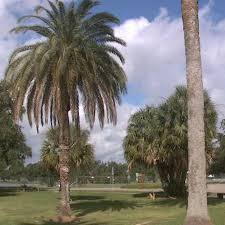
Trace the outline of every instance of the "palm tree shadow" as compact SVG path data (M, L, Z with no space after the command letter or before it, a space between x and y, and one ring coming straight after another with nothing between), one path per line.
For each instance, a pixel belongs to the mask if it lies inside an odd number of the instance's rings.
M0 188L0 197L10 196L14 196L18 195L17 189L13 188Z
M175 206L183 207L186 206L187 202L188 201L184 198L170 198L163 192L157 192L156 195L156 201L150 200L149 201L149 205L156 206L168 207ZM143 192L141 193L133 194L133 197L138 199L139 198L148 198L149 196L149 192Z
M85 221L76 222L68 223L58 223L50 221L44 221L40 224L38 225L107 225L104 223L105 224L101 223L97 222L98 223L93 222L89 223ZM35 225L32 223L21 223L18 225Z
M148 197L150 192L142 192L140 193L136 193L132 195L134 198L147 198ZM158 191L160 192L154 192L156 197L159 198L164 198L168 196L162 191Z
M78 222L68 223L58 223L50 221L42 221L44 222L38 225L106 225L105 223L101 223L97 222L98 223L93 222L89 223L85 221ZM35 225L32 223L21 223L18 225Z
M102 212L110 210L113 211L120 211L124 209L133 209L140 206L135 202L134 201L118 200L96 200L94 201L90 201L76 202L71 204L71 208L74 210L79 211L78 216L78 217L87 215L87 214L95 212L102 211Z
M71 200L74 201L81 201L79 200L85 201L85 200L89 201L96 200L101 200L106 198L104 196L90 195L74 195L76 196L71 196Z
M163 199L160 199L156 201L151 201L151 203L150 204L155 206L166 207L166 208L170 207L177 206L181 208L188 206L187 205L187 200L185 199L181 199L177 198L179 199L162 198Z
M225 199L219 199L216 197L209 197L208 200L208 205L212 205L212 206L220 204L224 204L225 203Z

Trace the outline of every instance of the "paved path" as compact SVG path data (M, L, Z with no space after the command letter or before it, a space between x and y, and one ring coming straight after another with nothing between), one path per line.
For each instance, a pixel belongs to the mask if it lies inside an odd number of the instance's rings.
M109 188L111 187L101 188L95 188L82 187L78 188L71 188L71 190L82 191L90 191L107 192L163 192L163 190L159 188L157 189L131 189L115 187ZM220 184L216 183L218 184L208 184L207 187L207 192L212 193L225 193L225 184Z
M107 192L163 192L163 190L159 188L157 189L132 189L116 187L95 188L87 187L81 187L73 188L72 186L71 190L82 191L88 191ZM208 184L207 186L208 190L206 190L210 193L225 193L225 183L223 184L215 183L217 184ZM22 186L19 184L1 183L0 184L0 188L14 188ZM31 184L27 186L32 186Z
M13 183L6 183L0 182L0 188L14 188L22 186L19 184L14 183L16 184Z
M225 184L221 184L217 183L218 184L208 184L207 187L208 190L206 190L210 193L225 193Z

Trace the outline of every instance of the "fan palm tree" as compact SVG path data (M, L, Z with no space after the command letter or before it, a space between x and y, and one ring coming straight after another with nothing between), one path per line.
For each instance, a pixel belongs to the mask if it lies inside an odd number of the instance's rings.
M187 92L187 88L183 86L178 86L174 94L168 98L165 102L158 107L148 107L139 111L132 116L129 122L127 133L127 135L124 140L125 156L131 167L134 162L143 162L148 165L157 167L161 180L163 188L168 195L179 197L185 195L186 193L185 181L188 168L188 136L187 132L188 128ZM213 141L216 137L217 133L216 131L217 115L214 104L212 102L206 91L204 92L205 110L205 125L207 160L209 162L211 161L213 153Z
M24 16L18 20L21 22L32 19L32 23L20 25L11 31L15 33L24 33L30 31L36 33L42 37L39 42L16 49L11 55L6 73L6 79L13 83L12 95L16 102L14 112L15 121L18 121L21 113L22 106L27 96L27 103L26 105L28 118L31 126L33 119L38 130L40 124L48 123L49 117L52 125L58 124L59 128L59 147L60 149L59 162L60 177L62 185L60 211L62 216L66 217L71 215L69 200L69 155L70 139L69 118L68 114L70 110L78 131L80 122L79 111L80 100L82 100L85 116L87 121L92 129L97 113L101 128L104 126L105 118L110 122L116 124L117 119L116 104L121 102L121 95L126 93L126 76L122 67L121 63L124 63L124 58L115 46L114 43L125 46L125 42L114 35L112 24L119 24L119 19L111 14L106 12L102 12L94 14L90 11L100 3L94 0L73 1L69 4L63 2L58 0L52 1L48 0L49 8L40 5L36 7L36 14Z
M211 224L208 214L207 203L206 170L205 142L204 115L204 104L203 91L202 70L201 61L200 42L199 29L198 6L198 0L182 0L182 13L185 45L186 61L186 70L188 93L188 139L189 161L188 194L188 203L187 216L185 224L189 225L193 224L197 225L204 224L206 225Z
M76 134L76 128L71 128L74 130L70 132L75 135L72 135L71 138L71 145L70 150L71 148L70 156L71 168L79 168L87 166L90 166L94 161L94 148L88 141L90 133L86 130L82 130L77 138L76 137L75 132Z
M59 144L59 138L58 133L59 135L59 129L57 128L51 128L47 133L47 134L41 149L41 161L45 167L49 169L49 170L56 171L59 173L59 155L60 151Z
M75 170L91 165L94 161L94 149L92 145L88 143L89 135L89 131L85 130L81 130L79 133L79 136L77 136L76 129L75 127L71 125L70 128L70 136L71 134L70 141L71 139L70 148L70 154L69 158L70 170L76 169ZM59 144L59 129L58 127L50 129L47 133L47 135L42 147L41 152L41 160L45 167L58 173L59 173L59 155L60 151ZM61 184L60 186L60 191L61 189Z

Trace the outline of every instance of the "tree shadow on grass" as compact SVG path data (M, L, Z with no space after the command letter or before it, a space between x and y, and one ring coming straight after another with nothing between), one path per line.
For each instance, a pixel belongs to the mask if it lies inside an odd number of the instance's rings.
M146 203L153 206L156 206L169 207L176 206L182 207L186 206L187 200L179 198L171 198L167 197L165 193L163 192L157 192L156 195L156 200L153 200L149 199L149 203ZM149 192L143 192L141 193L133 194L133 197L136 198L143 198L148 199L149 195Z
M183 199L176 199L166 198L163 198L159 199L155 201L151 201L151 203L150 204L154 206L168 207L172 207L174 206L182 208L187 206L187 200Z
M71 208L74 210L79 211L78 216L78 217L87 215L87 214L95 212L102 211L102 212L110 210L113 211L120 211L123 209L135 209L136 207L140 207L140 205L136 204L138 203L133 201L117 200L95 200L97 201L92 201L76 202L71 204Z
M78 199L78 201L83 200L81 201L85 200L84 201L86 200L88 201L97 200L101 200L106 198L103 196L88 195L74 195L76 196L71 196L71 200L73 201L77 201Z
M155 201L151 200L149 200L149 204L153 206L171 207L172 206L186 207L187 205L187 199L183 198L177 198L175 199L167 197L166 196L165 194L161 193L157 194L156 192L156 199ZM216 197L208 197L208 205L214 206L215 205L223 204L225 203L225 199L219 199ZM148 192L145 192L141 193L133 194L133 197L136 198L146 198L150 195L149 194Z
M136 193L132 195L134 198L146 198L150 195L148 194L153 192L142 192L140 193ZM156 197L159 198L167 197L165 193L162 191L158 192L154 192Z
M80 222L64 223L58 223L50 221L43 221L42 223L38 223L38 225L106 225L105 223L101 223L97 222L98 223L92 222L90 223L86 221L82 221L82 219ZM36 225L33 223L21 223L18 225Z
M208 205L212 205L212 206L216 205L223 204L225 203L225 199L219 199L216 197L209 197L208 200Z
M0 197L14 196L18 195L17 189L15 188L0 188Z

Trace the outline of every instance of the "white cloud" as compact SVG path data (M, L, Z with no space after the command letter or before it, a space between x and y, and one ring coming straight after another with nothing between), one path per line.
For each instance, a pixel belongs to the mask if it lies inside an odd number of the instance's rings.
M128 79L129 83L136 88L137 92L143 94L148 97L148 103L154 103L158 102L170 92L174 87L176 85L185 81L185 74L184 69L185 65L184 50L184 45L181 18L171 19L165 9L161 9L159 15L154 20L150 21L142 17L138 19L131 19L127 21L119 27L116 28L116 33L126 41L128 46L125 50L121 49L124 53L126 60L125 69L128 75Z
M15 23L15 19L14 19L13 15L10 14L7 9L6 1L0 1L0 15L1 27L0 46L0 78L2 78L4 73L5 67L6 63L7 65L8 57L12 49L14 49L17 43L15 37L9 35L9 31Z
M118 106L118 119L117 126L114 126L110 124L106 124L103 130L100 129L98 125L95 126L91 134L91 137L90 142L95 146L96 152L96 157L97 159L101 159L107 161L123 161L123 156L122 141L126 134L126 131L128 120L131 115L132 114L137 111L138 107L127 103L122 104L124 105Z
M118 107L118 122L116 127L110 124L105 125L104 129L100 129L99 123L97 121L91 133L90 139L90 143L94 145L96 159L100 159L106 161L110 161L114 160L119 161L123 161L123 156L122 141L126 133L126 129L128 120L131 115L136 111L137 111L138 107L130 104L125 103ZM31 146L33 151L33 155L32 159L28 159L27 162L32 162L37 161L40 157L40 149L42 144L45 137L46 131L48 130L48 126L41 127L39 134L37 134L35 126L32 128L30 128L25 114L22 125L24 133L26 134L27 144ZM89 128L85 120L83 110L81 105L80 109L81 125L84 130Z
M42 2L42 0L0 0L0 17L1 25L0 46L0 79L4 77L5 66L7 65L8 59L9 56L13 49L19 46L19 38L15 35L9 33L9 32L17 23L17 17L24 14L30 13L34 8L34 7Z
M146 18L142 17L129 19L119 26L115 28L117 34L127 42L127 48L121 49L126 59L125 69L128 76L129 85L133 88L129 90L130 96L146 96L144 103L158 103L172 92L177 84L185 84L185 65L183 31L181 18L175 18L170 16L166 9L162 8L157 17L150 21ZM211 2L200 11L202 55L203 67L204 85L209 91L212 98L215 102L221 116L225 116L225 108L224 104L225 94L225 33L225 18L216 22L212 20L213 11ZM99 159L110 160L123 160L122 140L125 135L128 118L131 114L137 110L138 106L124 102L124 104L118 108L118 123L116 127L110 125L106 125L103 131L96 125L91 136L91 142L96 146L96 155ZM6 64L6 60L9 53L18 43L18 39L13 36L9 36L7 32L15 23L15 16L9 10L8 4L21 2L25 9L19 9L18 3L15 8L21 12L31 9L40 0L31 1L25 0L19 1L13 0L1 1L0 2L0 17L1 21L7 21L1 26L0 47L0 77ZM35 152L35 160L38 158L40 145L45 129L43 130L42 135L36 135L35 130L30 131L26 123L24 123L26 135ZM129 102L133 102L129 97L128 93Z
M125 69L128 75L129 83L134 86L139 94L143 94L148 97L146 103L157 103L170 94L176 85L186 83L185 72L184 42L183 33L182 22L181 18L174 18L170 17L166 9L161 8L158 16L154 20L150 21L143 17L128 20L120 26L116 28L116 32L119 36L127 41L128 48L120 50L125 54L126 62ZM225 94L225 82L224 84L225 75L224 71L225 65L225 19L215 22L212 20L213 8L212 0L205 7L200 10L200 19L202 54L204 85L209 91L211 96L218 106L224 104Z

